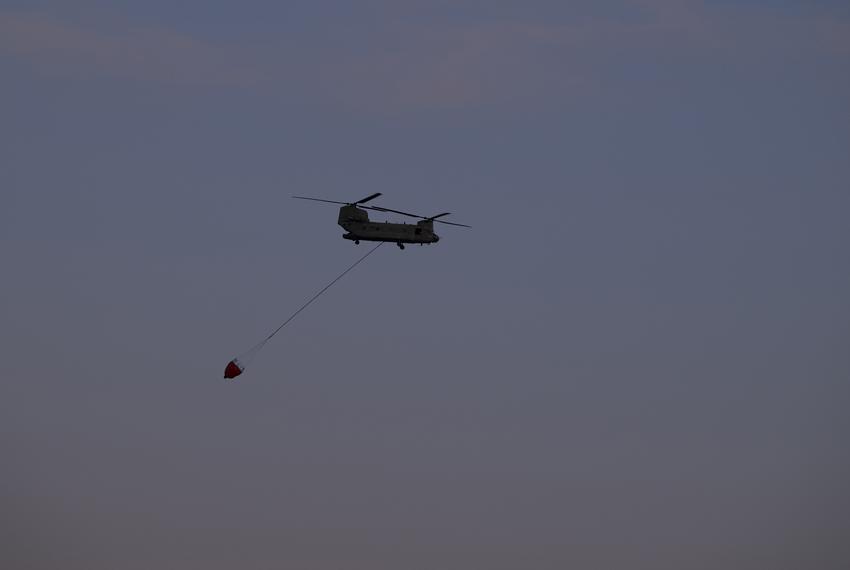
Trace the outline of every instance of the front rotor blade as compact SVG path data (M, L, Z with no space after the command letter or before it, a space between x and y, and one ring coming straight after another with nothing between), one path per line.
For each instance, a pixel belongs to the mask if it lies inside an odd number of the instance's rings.
M382 195L383 194L379 192L371 195L356 202L353 203L355 204L363 204L372 200Z
M383 207L375 206L364 206L364 208L382 212L391 212L407 216L424 220L433 221L440 223L457 226L471 228L468 225L435 219L451 214L448 212L442 213L432 217L428 217Z
M431 221L436 221L444 224L470 228L470 226L463 224L445 221L437 219L445 216L450 215L450 212L445 212L425 219Z
M347 203L343 202L321 199L313 198L309 197L293 196L293 198L300 199L315 201L329 203L347 205Z

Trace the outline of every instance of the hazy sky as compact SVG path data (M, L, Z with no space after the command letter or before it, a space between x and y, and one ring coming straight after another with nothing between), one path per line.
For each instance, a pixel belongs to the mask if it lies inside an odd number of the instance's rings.
M843 1L454 1L271 2L0 0L0 356L0 567L22 569L594 569L836 569L850 567L850 222L850 4ZM290 199L292 194L354 200L381 191L377 205L425 214L447 211L474 229L441 227L441 243L426 247L384 246L275 337L236 383L221 379L226 362L258 341L368 248L341 239L334 206Z

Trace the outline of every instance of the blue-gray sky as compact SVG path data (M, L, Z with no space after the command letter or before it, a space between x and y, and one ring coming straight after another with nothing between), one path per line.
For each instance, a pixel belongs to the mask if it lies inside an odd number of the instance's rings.
M837 1L388 2L149 2L3 0L0 4L0 262L0 342L1 566L10 568L127 569L174 568L447 568L838 569L850 566L849 409L850 399L850 5ZM220 379L225 362L265 336L305 300L366 250L341 239L334 207L291 200L293 194L348 200L375 193L383 206L428 214L446 211L474 229L442 228L437 246L381 249L276 336L235 384Z

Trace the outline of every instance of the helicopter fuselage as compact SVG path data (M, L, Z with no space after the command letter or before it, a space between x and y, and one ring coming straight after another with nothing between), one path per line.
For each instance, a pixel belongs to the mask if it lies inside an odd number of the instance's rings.
M439 236L433 231L433 220L424 220L414 224L382 222L376 222L369 219L368 212L355 206L346 205L340 208L338 223L346 232L342 237L357 242L361 240L366 241L393 242L402 247L402 244L429 244L439 242Z

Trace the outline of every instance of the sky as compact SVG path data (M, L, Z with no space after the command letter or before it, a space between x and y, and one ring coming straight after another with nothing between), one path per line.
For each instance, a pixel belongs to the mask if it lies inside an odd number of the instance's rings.
M850 224L850 5L841 1L671 0L270 2L0 0L0 357L0 567L25 569L279 568L540 569L834 569L850 567L850 419ZM370 246L342 240L334 206L291 199L292 195L355 201L378 191L377 205L429 215L447 211L472 229L441 226L439 245L381 248L281 331L233 383L222 379L224 364L262 339Z

